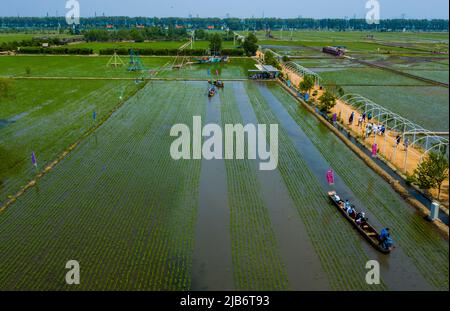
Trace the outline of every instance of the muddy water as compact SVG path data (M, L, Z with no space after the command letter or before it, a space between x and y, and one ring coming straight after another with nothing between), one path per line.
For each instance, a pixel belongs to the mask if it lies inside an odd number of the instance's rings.
M322 191L336 190L344 199L348 199L357 206L365 208L355 196L347 185L342 180L339 175L335 174L335 186L329 186L326 180L326 171L330 168L329 164L303 131L299 125L294 121L285 108L279 101L270 91L265 84L259 83L258 89L279 121L281 126L286 132L298 151L307 163L309 168L318 179L322 186ZM370 259L376 260L380 263L381 277L390 290L432 290L430 286L421 275L409 257L399 247L389 256L383 255L377 251L367 243L361 236L363 246ZM367 213L371 221L376 227L381 228L382 224L378 221L374 215Z
M329 284L325 273L310 241L303 223L299 218L293 202L284 183L279 170L269 171L261 171L257 168L259 161L253 161L253 162L262 191L261 191L264 202L269 211L273 228L275 232L283 261L286 267L288 275L290 287L294 290L302 291L321 290L330 290ZM258 121L244 87L243 83L234 82L229 84L233 89L240 113L244 124L253 124L257 127Z
M233 280L231 250L230 225L230 215L228 205L227 175L224 160L202 160L202 164L200 180L199 203L193 262L192 279L192 290L233 290ZM202 121L203 125L210 123L221 124L220 101L220 97L218 94L211 99L207 99L206 119Z

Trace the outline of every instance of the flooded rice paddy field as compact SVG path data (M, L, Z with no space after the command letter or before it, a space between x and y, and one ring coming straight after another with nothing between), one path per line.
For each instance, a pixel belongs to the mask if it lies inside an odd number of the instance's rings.
M245 81L226 82L225 88L210 100L207 96L207 82L180 82L154 81L146 84L51 172L41 179L38 184L0 215L0 289L70 290L64 281L65 263L70 259L79 260L82 271L82 281L78 289L121 290L448 290L448 243L377 175L366 167L364 163L277 84ZM201 116L203 121L219 124L279 124L279 160L277 170L266 172L258 170L258 160L196 160L174 161L169 154L174 138L169 135L173 124L182 123L191 127L193 116ZM376 252L351 226L328 200L326 191L336 189L366 211L376 228L390 226L398 248L389 256ZM377 259L381 266L381 285L366 285L366 262ZM324 175L330 167L336 171L336 187L329 187ZM23 112L11 112L6 119L10 119ZM25 115L12 124L19 126ZM0 134L10 125L0 127Z

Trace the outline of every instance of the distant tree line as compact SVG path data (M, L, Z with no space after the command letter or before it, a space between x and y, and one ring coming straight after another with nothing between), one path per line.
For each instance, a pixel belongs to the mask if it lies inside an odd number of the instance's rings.
M142 28L122 29L114 30L98 29L86 30L82 32L86 41L95 41L99 42L116 41L124 41L128 40L136 42L143 42L147 40L170 41L185 40L188 36L187 32L185 28L177 28L170 26L166 30L162 27L152 26L153 27Z
M172 18L120 17L109 17L101 16L103 17L81 18L79 30L83 30L105 28L108 26L117 29L131 29L137 26L164 28L171 27L182 27L190 29L229 29L234 31L239 30L259 30L270 29L274 30L285 29L309 29L334 30L345 31L343 30L401 31L405 29L411 31L449 31L449 21L442 19L389 19L381 20L379 25L370 25L366 23L365 19L323 19L301 18L282 19L278 18L249 18L245 19L233 18ZM33 29L52 29L69 28L64 17L0 17L0 28Z
M86 41L95 41L99 42L116 41L128 41L143 42L147 40L152 41L184 41L190 38L191 34L187 32L186 28L175 28L170 26L166 29L163 27L155 26L144 28L120 29L115 30L97 29L85 30L81 32L83 34ZM209 33L202 29L197 29L195 32L195 39L208 41L219 36L222 41L233 41L233 35L232 31L224 31Z

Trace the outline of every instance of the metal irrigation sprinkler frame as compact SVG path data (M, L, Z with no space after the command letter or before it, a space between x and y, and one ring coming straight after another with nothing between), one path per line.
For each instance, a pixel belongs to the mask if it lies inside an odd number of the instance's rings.
M307 68L304 67L296 63L292 62L287 62L283 64L285 68L296 73L302 77L308 76L312 76L314 79L316 87L317 86L321 86L323 81L321 77L316 73ZM282 58L282 56L272 51L271 52L276 54L277 55L281 58Z

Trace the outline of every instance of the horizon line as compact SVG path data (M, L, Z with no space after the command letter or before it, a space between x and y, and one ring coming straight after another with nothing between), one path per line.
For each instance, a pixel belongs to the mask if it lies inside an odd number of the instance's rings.
M329 19L354 20L364 20L365 17L348 18L344 17L319 17L321 18L313 17L248 17L224 17L210 16L204 17L200 16L196 17L174 16L140 16L118 15L96 15L92 16L80 16L84 19L97 18L139 18L143 18L172 19L221 19L219 20L234 19L247 20L256 19L260 20L265 19L296 20L301 19L324 20ZM444 20L449 21L449 18L429 17L415 17L407 18L395 17L390 18L381 18L380 21L393 20ZM63 15L54 16L56 15L46 16L23 16L19 15L13 16L12 15L4 16L0 15L0 18L64 18L67 16Z

